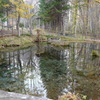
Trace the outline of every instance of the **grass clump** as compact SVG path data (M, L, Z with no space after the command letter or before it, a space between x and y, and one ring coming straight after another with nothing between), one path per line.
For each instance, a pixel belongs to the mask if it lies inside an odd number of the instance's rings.
M16 36L2 37L0 40L0 52L5 51L10 49L14 50L12 49L17 49L29 46L29 45L33 44L33 42L35 38L34 36L30 36L30 37L26 35L27 36L22 36L18 37Z

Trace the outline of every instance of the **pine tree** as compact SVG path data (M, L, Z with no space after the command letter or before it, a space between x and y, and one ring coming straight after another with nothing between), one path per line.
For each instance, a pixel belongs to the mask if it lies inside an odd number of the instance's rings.
M69 5L67 4L68 0L40 0L40 8L39 15L45 23L47 23L51 24L52 30L56 30L60 31L62 28L61 29L63 22L63 15L66 11L67 10L69 9Z

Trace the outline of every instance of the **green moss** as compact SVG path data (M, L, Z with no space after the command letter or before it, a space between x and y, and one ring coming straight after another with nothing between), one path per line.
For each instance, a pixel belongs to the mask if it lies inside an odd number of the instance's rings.
M21 36L31 36L31 35L27 33L28 34L21 34Z
M30 46L34 45L34 41L36 40L36 36L34 35L31 36L23 35L19 37L15 36L3 37L0 39L0 52L12 51L15 50L29 47ZM44 36L42 36L42 41L43 39L42 43L47 43L45 42L46 38L45 36Z
M62 46L56 43L51 43L51 45L53 45L57 47L58 47Z
M49 41L46 43L53 45L57 47L70 47L70 43L66 41L59 40L58 43L55 39L55 41Z
M27 36L16 37L18 36L16 36L2 37L0 40L0 52L12 50L23 48L28 47L31 45L33 45L33 42L35 38L36 37L32 36L30 37L26 35ZM17 45L19 46L16 46Z
M55 38L62 38L60 36L54 35L46 35L44 36L48 38L46 39Z
M0 52L6 52L13 51L21 49L26 49L34 45L33 43L27 43L29 44L22 45L18 47L12 47L2 48L1 47Z
M92 51L92 55L91 53L92 57L100 57L100 53L99 55L98 51Z
M30 36L29 34L26 34L22 35L20 37L16 36L11 36L1 37L0 40L0 51L5 50L3 49L7 49L3 46L1 45L9 45L7 46L12 45L18 45L20 46L15 48L18 48L23 47L23 46L28 44L28 45L32 43L34 44L35 41L37 37L38 36L34 35ZM93 42L94 41L90 41L78 38L64 36L50 35L41 35L42 41L40 42L46 42L55 46L60 47L70 47L70 44L68 43L73 42L83 42L81 43L86 42L88 43L89 42ZM93 51L92 54L92 56L96 56L96 57L100 56L99 54ZM51 39L51 41L47 41L50 39Z

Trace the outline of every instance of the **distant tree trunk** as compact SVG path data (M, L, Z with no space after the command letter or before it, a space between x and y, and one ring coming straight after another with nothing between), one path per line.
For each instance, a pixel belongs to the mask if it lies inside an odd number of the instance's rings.
M29 21L29 30L31 36L32 34L32 18L30 18Z
M40 42L40 30L37 30L37 42Z
M4 23L2 21L2 29L1 30L5 29L4 28L4 24L3 26Z
M86 6L86 12L85 25L85 34L87 37L88 31L88 14L89 4L89 0L85 0Z
M59 32L60 34L62 31L62 27L63 25L62 26L63 22L62 14L61 13L57 13L56 15L55 13L55 19L51 21L51 29L57 33Z
M23 35L23 31L24 27L22 27L22 33Z
M78 0L75 0L74 3L74 4L73 17L73 24L72 29L72 33L75 33L75 37L76 35L76 29L77 19L78 7Z
M12 19L12 35L13 33L13 17Z
M29 30L31 36L32 34L32 17L30 17L29 20ZM31 0L29 4L30 5L32 5L34 0ZM33 13L32 9L29 9L29 12L30 14Z
M9 14L8 9L6 13L7 13L7 28L9 31L9 21L8 16Z
M16 26L18 34L18 36L20 36L20 34L21 36L19 27L20 19L20 15L18 15L17 23Z

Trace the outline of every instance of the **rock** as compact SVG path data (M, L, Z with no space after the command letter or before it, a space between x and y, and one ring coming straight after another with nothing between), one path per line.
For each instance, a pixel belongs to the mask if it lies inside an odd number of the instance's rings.
M50 99L41 97L37 97L28 95L21 94L12 92L8 92L0 90L0 100L52 100Z

